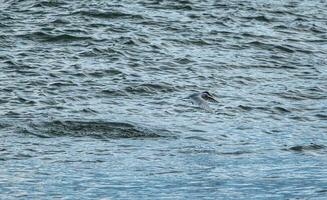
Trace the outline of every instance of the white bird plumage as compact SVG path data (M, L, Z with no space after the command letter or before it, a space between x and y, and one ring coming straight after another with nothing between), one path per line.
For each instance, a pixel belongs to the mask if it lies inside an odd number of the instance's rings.
M193 104L197 105L201 108L209 111L210 110L211 110L209 106L208 101L214 102L218 102L217 101L214 96L210 93L206 91L205 92L197 93L190 95L189 97L191 100Z

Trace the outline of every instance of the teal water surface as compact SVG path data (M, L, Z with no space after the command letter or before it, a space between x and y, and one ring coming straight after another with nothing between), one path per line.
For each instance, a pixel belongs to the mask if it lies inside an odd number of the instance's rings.
M63 0L41 1L0 0L0 199L325 199L327 195L327 127L326 123L327 117L327 3L323 1L297 0L288 1L193 0L173 1L163 0L67 1ZM217 96L218 103L210 103L211 112L201 109L189 101L188 96L200 91L210 91Z

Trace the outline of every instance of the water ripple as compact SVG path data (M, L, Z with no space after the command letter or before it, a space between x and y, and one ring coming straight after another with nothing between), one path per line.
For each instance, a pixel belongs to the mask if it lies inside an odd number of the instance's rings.
M152 0L76 1L54 0L2 0L0 7L0 199L218 199L324 199L326 195L326 154L327 66L327 5L325 1L219 0ZM210 91L216 95L218 103L212 105L212 113L193 105L186 97L201 91Z

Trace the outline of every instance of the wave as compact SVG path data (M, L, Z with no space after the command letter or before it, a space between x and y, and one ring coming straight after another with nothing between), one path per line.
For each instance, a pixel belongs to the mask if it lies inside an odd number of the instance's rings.
M160 92L170 92L175 91L174 87L169 86L164 84L158 84L144 83L146 84L142 84L134 86L130 86L125 88L125 91L132 93L146 93L151 92L149 93Z
M273 19L266 17L268 16L263 15L259 15L257 16L252 16L242 17L243 19L250 20L254 20L264 22L270 22L274 21Z
M315 144L312 144L308 145L299 145L293 146L289 148L283 150L292 151L298 152L311 151L317 151L323 149L327 148L325 147L327 146Z
M35 31L37 32L28 33L30 34L16 35L19 37L26 38L31 40L35 40L47 42L68 42L84 40L93 40L93 38L92 37L82 36L78 36L70 34L59 34L53 35L55 34L50 34L40 31Z
M91 17L98 18L108 19L125 18L139 19L143 19L145 18L141 15L132 14L119 11L109 11L91 10L81 10L71 13L74 15L79 15Z
M32 123L23 129L24 133L32 135L39 137L55 137L62 136L81 137L86 136L105 139L108 138L149 138L168 137L172 136L168 130L162 129L154 129L141 126L130 123L120 122L96 121L81 121L59 120L55 120L53 121L37 123Z

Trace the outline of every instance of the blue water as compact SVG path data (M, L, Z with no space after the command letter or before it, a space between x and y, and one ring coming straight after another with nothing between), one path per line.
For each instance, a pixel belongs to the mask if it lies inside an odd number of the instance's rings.
M323 1L234 1L194 0L172 1L163 0L131 1L67 1L61 0L35 1L1 0L0 8L0 199L326 199L327 193L327 124L327 59L327 3ZM216 95L218 103L209 102L210 110L203 109L190 101L189 95L207 90Z

